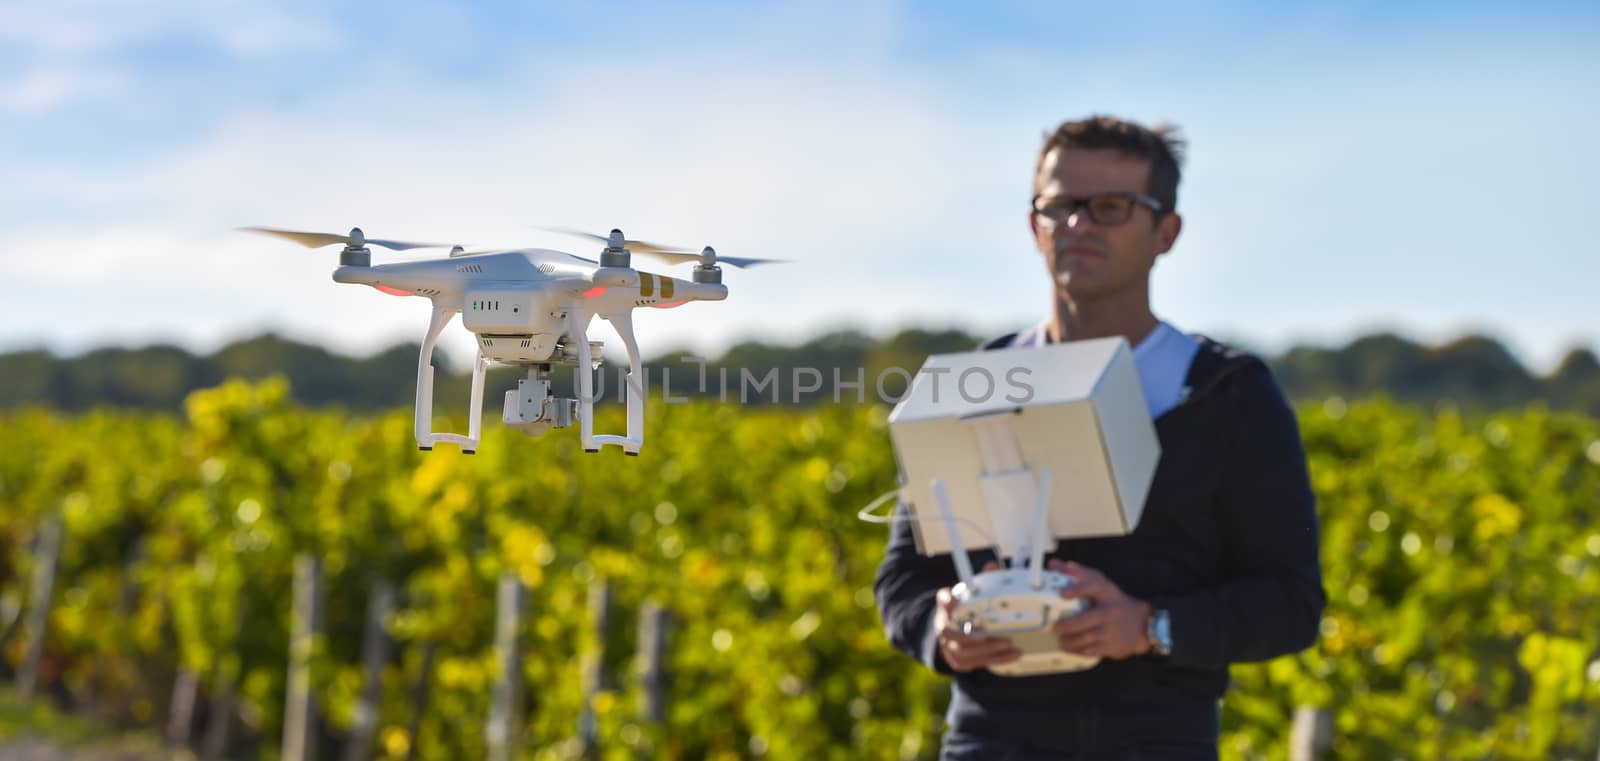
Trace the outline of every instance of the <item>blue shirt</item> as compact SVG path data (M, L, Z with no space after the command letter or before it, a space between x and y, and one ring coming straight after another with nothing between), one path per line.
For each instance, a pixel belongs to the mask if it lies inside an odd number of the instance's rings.
M1135 346L1132 350L1144 397L1153 420L1182 402L1187 392L1185 382L1190 365L1200 348L1200 342L1192 336L1182 333L1166 321L1161 321L1154 330ZM1010 347L1027 347L1042 346L1049 343L1048 320L1019 332L1010 343Z

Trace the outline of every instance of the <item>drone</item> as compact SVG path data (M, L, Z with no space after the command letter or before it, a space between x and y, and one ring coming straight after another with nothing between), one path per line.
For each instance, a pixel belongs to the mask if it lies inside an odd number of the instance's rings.
M644 441L641 357L633 329L634 308L675 308L691 301L723 301L728 295L719 263L741 268L780 260L720 256L708 245L698 253L627 238L616 228L606 236L562 228L542 228L605 243L597 261L554 249L531 248L472 251L452 245L448 257L373 265L369 245L399 251L449 245L368 238L359 227L344 235L263 227L246 227L239 230L276 236L313 249L343 243L339 267L331 274L334 282L366 285L393 296L424 296L432 301L432 314L418 360L414 434L419 450L430 451L438 442L458 445L466 455L475 453L481 441L481 413L486 369L494 362L527 368L527 376L505 394L502 422L533 437L578 422L583 450L592 454L612 444L628 455L637 456ZM465 327L476 336L478 349L473 368L467 434L432 431L434 367L432 357L438 336L458 312ZM625 346L629 363L625 436L593 432L594 382L590 371L600 366L602 342L587 339L587 329L596 316L609 322ZM690 281L633 269L630 255L636 251L673 264L696 262ZM549 381L553 366L572 365L579 369L577 399L555 397Z

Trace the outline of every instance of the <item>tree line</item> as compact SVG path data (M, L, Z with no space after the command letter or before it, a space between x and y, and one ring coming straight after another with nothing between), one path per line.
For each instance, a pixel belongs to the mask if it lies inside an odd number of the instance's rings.
M71 412L105 406L177 412L187 394L231 378L257 379L276 374L286 375L298 403L367 412L411 405L414 395L418 344L401 343L366 357L346 356L270 333L230 344L211 354L196 354L173 345L99 349L75 356L59 356L43 349L0 353L0 409L38 405ZM1487 410L1515 408L1533 403L1600 416L1600 361L1592 350L1574 347L1551 373L1542 376L1525 367L1501 342L1474 334L1430 346L1390 332L1363 336L1337 347L1300 346L1267 358L1288 393L1296 399L1386 397L1403 402ZM683 351L667 352L646 360L648 388L678 397L711 396L747 404L893 401L928 354L971 350L982 338L960 330L906 329L884 338L849 330L829 332L795 345L746 340L716 357L697 357ZM452 413L469 395L468 367L437 353L436 406L441 413ZM495 366L490 371L483 405L492 414L501 407L500 394L522 376L519 368ZM599 374L605 401L618 401L626 362L611 356ZM571 396L572 373L556 371L556 393Z

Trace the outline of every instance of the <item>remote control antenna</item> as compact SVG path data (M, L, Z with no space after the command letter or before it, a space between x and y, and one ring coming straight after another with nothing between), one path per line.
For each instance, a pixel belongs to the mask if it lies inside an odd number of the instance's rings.
M1045 547L1050 536L1048 523L1049 505L1049 498L1051 486L1051 472L1042 468L1038 473L1038 479L1036 491L1037 497L1029 582L1031 587L1036 590L1042 588Z
M943 518L952 547L952 553L959 579L970 586L973 579L973 571L963 543L960 537L959 530L942 481L936 478L931 480L931 486Z

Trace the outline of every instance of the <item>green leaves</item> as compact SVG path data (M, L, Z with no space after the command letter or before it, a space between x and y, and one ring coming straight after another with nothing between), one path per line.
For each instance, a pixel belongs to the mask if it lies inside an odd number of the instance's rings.
M1235 758L1284 758L1283 736L1296 701L1309 699L1336 712L1338 758L1476 758L1538 759L1591 756L1600 722L1600 669L1588 666L1600 655L1600 540L1588 542L1600 524L1600 471L1584 449L1597 435L1594 420L1530 410L1519 415L1466 418L1446 409L1430 417L1414 409L1379 403L1304 408L1301 419L1322 519L1325 581L1330 600L1319 644L1304 654L1265 665L1234 668L1235 688L1226 705L1224 753Z
M315 658L324 717L336 731L350 723L359 691L359 643L368 596L378 578L394 581L402 595L387 631L397 642L385 671L378 748L387 757L480 758L491 668L495 578L510 569L530 588L524 624L525 758L557 758L570 751L583 701L580 663L599 653L615 680L592 703L604 756L629 759L642 746L663 757L898 759L935 756L948 684L886 645L870 592L886 538L882 527L857 521L854 512L895 483L883 409L869 406L786 409L654 402L647 407L649 442L640 458L581 454L570 430L531 439L491 424L478 456L414 450L409 411L359 418L294 408L284 383L232 383L191 396L186 419L100 412L74 418L29 411L0 418L0 543L16 572L0 578L0 596L16 601L26 594L27 544L44 514L62 510L68 530L48 650L67 689L101 707L115 720L158 725L179 662L202 680L237 679L246 714L270 747L280 734L292 556L315 551L327 568L327 635ZM1541 411L1473 418L1376 402L1306 406L1301 417L1321 518L1328 605L1319 645L1300 655L1238 668L1225 708L1223 757L1282 759L1297 704L1334 710L1337 758L1589 758L1600 723L1600 428L1593 420ZM666 662L670 683L665 727L639 718L637 612L650 600L674 612ZM610 582L614 604L603 640L593 632L588 590L597 577ZM418 734L410 735L411 689L424 675L432 691ZM599 430L622 428L621 405L601 405Z

